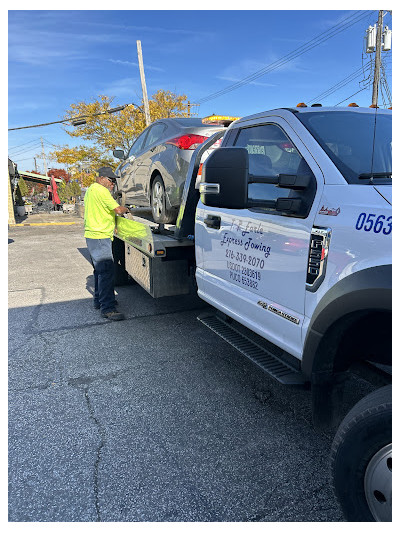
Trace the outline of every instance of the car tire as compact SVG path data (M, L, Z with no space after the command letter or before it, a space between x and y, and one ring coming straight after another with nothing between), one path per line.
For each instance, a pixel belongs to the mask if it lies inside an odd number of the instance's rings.
M167 209L166 202L166 198L165 187L162 179L160 175L157 175L154 180L151 187L151 208L152 212L153 220L158 223L162 223L166 224L174 222L176 218L176 214L172 211Z
M367 522L372 521L391 521L392 514L392 392L390 385L376 390L357 403L344 418L338 429L332 445L331 458L332 477L335 494L342 508L345 518L349 521Z

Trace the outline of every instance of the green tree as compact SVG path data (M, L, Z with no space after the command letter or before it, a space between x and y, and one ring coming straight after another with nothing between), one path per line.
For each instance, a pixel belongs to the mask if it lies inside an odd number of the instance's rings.
M18 187L20 191L21 196L23 197L27 195L28 195L29 190L27 185L23 178L21 177L18 182Z
M58 186L57 192L61 202L65 203L69 203L75 198L81 195L81 187L77 182L71 181L67 183L63 180Z
M71 182L71 194L73 198L76 198L81 195L82 191L81 190L80 184L75 181Z

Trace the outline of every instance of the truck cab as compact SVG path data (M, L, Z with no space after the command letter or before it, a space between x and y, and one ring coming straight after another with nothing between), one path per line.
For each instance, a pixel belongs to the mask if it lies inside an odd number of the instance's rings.
M319 428L336 424L345 379L355 368L374 374L382 369L391 369L391 235L392 231L391 186L391 110L353 107L345 108L300 107L267 111L235 121L226 132L221 147L210 155L203 166L195 223L196 275L199 296L216 308L226 317L249 329L280 349L280 355L290 367L297 370L311 386L314 424ZM362 441L375 450L374 460L362 443L354 448L348 436L360 418L359 406L339 429L333 446L337 494L348 520L386 520L391 509L391 491L387 488L391 479L391 424L387 423L383 432L371 422L370 433L379 434L382 440L372 445L368 436ZM391 390L389 385L377 393L380 410L391 413ZM373 464L377 477L350 475L351 468L357 469L360 463ZM376 406L367 396L365 406L368 420ZM361 503L348 495L365 493ZM350 477L355 482L353 490L349 489ZM348 457L355 453L361 454L356 460Z
M306 373L310 375L313 365L307 358L307 345L315 342L313 330L318 324L317 333L329 328L337 317L332 309L328 314L331 290L343 292L341 314L352 314L354 307L373 310L375 321L386 323L380 316L390 302L386 289L391 277L391 164L390 111L358 108L297 108L276 110L247 117L232 124L225 135L221 148L209 157L205 165L201 199L196 213L196 275L200 296L233 318L279 346L307 366ZM374 294L365 295L361 303L360 283L371 275L382 290ZM242 170L240 188L231 178ZM378 357L382 362L389 363L386 351ZM242 205L225 208L232 199ZM210 189L218 179L219 194ZM375 120L379 131L385 131L385 135L374 134Z

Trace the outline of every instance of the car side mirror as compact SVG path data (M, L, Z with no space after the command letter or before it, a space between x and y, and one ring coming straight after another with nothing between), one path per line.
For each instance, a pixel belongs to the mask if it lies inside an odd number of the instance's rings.
M123 150L113 150L113 154L117 159L121 159L121 160L125 159L125 154Z

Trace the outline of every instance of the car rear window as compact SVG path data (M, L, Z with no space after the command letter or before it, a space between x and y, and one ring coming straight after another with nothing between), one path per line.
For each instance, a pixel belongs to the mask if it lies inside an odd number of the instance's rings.
M174 122L186 127L196 127L203 126L202 119L198 118L173 118Z

